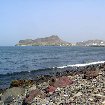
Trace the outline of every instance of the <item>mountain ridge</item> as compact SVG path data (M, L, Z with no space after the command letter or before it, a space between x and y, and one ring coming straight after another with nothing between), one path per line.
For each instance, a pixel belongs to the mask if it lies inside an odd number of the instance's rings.
M18 44L15 45L17 46L71 46L72 44L68 42L64 41L61 39L56 35L54 35L47 37L43 38L31 39L20 40Z
M95 39L91 40L88 40L80 42L76 42L75 44L68 42L64 41L61 39L56 35L50 35L52 36L44 37L44 38L30 39L21 40L14 46L94 46L92 47L97 46L105 46L105 41L103 40L99 40L97 39L93 40Z

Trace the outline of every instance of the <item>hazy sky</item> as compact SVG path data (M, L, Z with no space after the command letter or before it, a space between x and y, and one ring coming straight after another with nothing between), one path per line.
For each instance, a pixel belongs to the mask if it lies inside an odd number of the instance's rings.
M79 41L91 39L101 39L105 40L105 0L0 0L0 44L1 46L10 45L15 45L20 39L24 39L33 38L33 39L52 35L57 35L63 39L70 42L74 42Z

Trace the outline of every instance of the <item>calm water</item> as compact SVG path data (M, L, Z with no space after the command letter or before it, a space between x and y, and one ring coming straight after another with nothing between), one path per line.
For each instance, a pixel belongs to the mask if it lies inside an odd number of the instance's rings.
M5 82L7 84L13 79L21 78L22 76L22 75L15 75L9 76L11 75L6 76L8 72L9 73L25 71L37 70L36 74L37 73L41 74L41 69L47 70L45 69L48 68L49 68L62 66L74 64L78 64L92 62L101 61L105 61L105 47L63 47L57 46L59 47L51 46L44 46L46 47L41 46L38 46L34 47L0 47L0 74L4 74L6 74L2 76L2 75L0 77L0 83L1 87ZM23 76L24 77L24 74Z

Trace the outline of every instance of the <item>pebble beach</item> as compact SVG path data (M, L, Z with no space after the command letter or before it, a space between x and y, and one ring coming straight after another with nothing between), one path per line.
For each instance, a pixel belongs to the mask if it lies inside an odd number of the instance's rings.
M11 83L9 88L4 90L1 90L0 93L0 105L105 105L105 63L100 63L102 64L87 65L84 67L82 67L82 69L74 71L65 71L57 73L55 76L45 76L41 77L36 80L13 80Z

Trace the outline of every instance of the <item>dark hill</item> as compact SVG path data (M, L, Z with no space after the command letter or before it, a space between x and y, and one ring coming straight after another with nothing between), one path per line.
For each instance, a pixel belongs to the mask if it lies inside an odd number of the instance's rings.
M53 36L42 38L38 38L33 40L33 39L20 40L18 44L15 45L17 46L71 46L71 43L67 42L66 42L62 40L56 35L51 35Z

